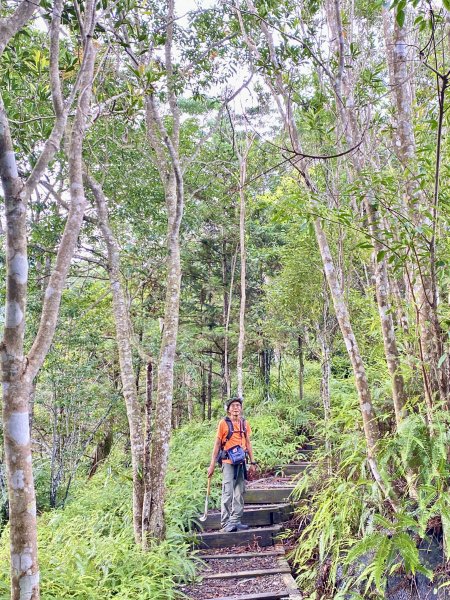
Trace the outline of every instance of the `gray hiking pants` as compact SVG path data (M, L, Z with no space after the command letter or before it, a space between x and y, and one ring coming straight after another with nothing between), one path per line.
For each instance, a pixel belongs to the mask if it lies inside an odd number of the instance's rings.
M237 524L241 522L244 510L244 500L245 486L244 471L241 465L238 471L237 478L234 480L234 467L232 464L222 463L222 473L223 477L222 488L221 515L221 522L222 528L229 523Z

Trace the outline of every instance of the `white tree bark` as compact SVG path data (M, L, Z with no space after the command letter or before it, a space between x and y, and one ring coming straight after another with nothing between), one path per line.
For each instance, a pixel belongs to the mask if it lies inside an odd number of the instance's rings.
M164 319L157 375L158 382L154 421L157 425L154 429L152 436L150 464L150 477L145 490L143 521L143 543L145 548L151 538L162 539L165 533L164 511L165 489L165 479L167 471L171 432L175 357L178 333L181 280L180 229L184 206L184 190L183 171L179 153L180 115L174 78L173 55L173 42L175 15L174 0L167 0L165 63L167 81L166 89L172 124L172 129L169 135L162 118L154 94L150 93L145 100L147 132L149 142L156 155L155 163L165 190L168 223L167 232L167 274Z
M40 4L40 0L33 2L29 0L23 0L12 15L8 17L0 19L0 56L13 37L28 23L36 11Z
M0 97L0 174L5 198L7 231L6 238L7 279L5 329L1 349L1 360L3 395L3 419L5 454L8 478L10 517L11 577L11 600L35 600L39 598L39 568L37 558L36 519L36 506L32 466L29 424L29 399L33 380L42 365L53 338L61 296L82 221L85 203L81 174L81 151L90 100L94 69L95 51L92 42L92 34L95 21L94 3L89 0L85 8L85 22L84 55L82 67L82 78L83 90L79 97L70 144L69 167L71 206L57 255L55 268L45 294L40 326L28 357L24 356L24 330L28 274L26 221L27 201L34 184L31 179L25 183L19 179L7 115ZM54 32L58 27L60 15L53 15ZM0 28L12 35L14 30L3 23ZM25 11L25 5L34 3L23 2L17 10ZM4 48L7 42L4 38L0 42L0 48Z
M413 124L412 92L409 80L408 66L408 44L406 26L400 26L394 18L393 12L384 9L383 13L385 41L392 92L396 110L396 137L394 145L394 151L404 171L407 207L411 219L419 232L422 226L432 226L428 217L424 215L423 208L427 206L427 201L414 174L417 161L416 146ZM432 408L437 397L448 405L449 393L448 358L438 370L437 364L443 353L443 337L437 313L438 301L434 275L435 267L431 245L422 233L418 233L413 241L416 251L408 282L418 318L420 355L424 382L424 392L428 410L428 419L431 427L433 418Z
M405 415L405 407L406 397L403 377L401 373L400 357L396 341L396 337L389 298L389 288L386 259L380 256L380 252L385 249L382 243L383 233L380 227L380 218L373 193L367 192L364 197L364 202L372 241L374 245L373 262L377 303L381 326L385 356L391 380L394 410L397 426L399 426ZM335 78L332 82L334 88L338 115L339 132L343 135L349 148L355 147L361 136L354 109L354 99L353 82L350 73L354 71L346 61L346 57L351 56L345 44L346 36L342 25L340 0L327 0L326 5L327 18L330 31L330 44L338 57L338 68ZM366 162L366 158L359 150L350 154L349 159L358 178L362 176L363 168Z
M121 377L130 434L133 484L133 519L135 539L137 544L141 544L142 536L142 513L144 497L143 463L144 459L144 440L142 423L143 413L139 403L133 364L132 343L131 344L132 335L129 324L129 313L120 275L120 257L118 244L110 225L108 213L107 200L100 184L87 174L84 176L93 192L97 207L98 223L107 247L108 263L108 270L113 300L113 308Z
M240 250L240 300L239 323L239 332L237 352L237 392L239 397L243 398L243 359L245 344L245 321L246 299L246 246L245 242L246 234L246 209L245 188L247 176L247 162L248 156L253 140L247 138L245 147L242 153L237 149L239 164L239 191L240 209L239 228Z

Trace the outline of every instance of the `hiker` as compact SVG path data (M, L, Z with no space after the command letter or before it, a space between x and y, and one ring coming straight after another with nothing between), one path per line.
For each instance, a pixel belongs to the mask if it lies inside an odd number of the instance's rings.
M222 531L230 532L248 529L248 526L241 523L244 510L244 503L245 481L247 477L246 456L250 461L250 470L255 469L252 447L250 440L251 432L251 427L242 416L242 397L232 397L225 404L227 416L219 422L210 465L208 471L208 478L213 477L216 461L221 465L223 477L222 485L221 518Z

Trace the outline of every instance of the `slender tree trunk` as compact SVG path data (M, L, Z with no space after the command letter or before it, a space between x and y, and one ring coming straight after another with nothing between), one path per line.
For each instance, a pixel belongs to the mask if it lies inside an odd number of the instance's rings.
M227 243L223 233L223 227L222 230L222 253L221 257L222 267L222 295L223 299L222 306L222 319L224 330L223 340L222 369L221 394L222 402L223 404L228 396L229 384L229 373L228 340L228 306L229 302L228 291L228 276L227 253Z
M330 347L326 339L326 331L320 337L322 359L321 362L321 373L322 373L320 386L320 390L324 414L325 423L328 424L329 422L331 411L330 389L331 371Z
M297 338L298 349L299 369L298 379L299 391L299 399L300 403L303 402L304 392L304 362L303 341L303 337L300 333Z
M203 362L202 361L200 370L201 376L201 405L202 417L202 421L206 420L207 395L206 372L206 370Z
M397 345L394 326L389 298L389 287L386 263L384 259L378 259L378 254L382 251L383 247L380 241L381 233L378 227L379 216L371 200L366 195L366 206L370 230L374 241L374 248L373 259L375 278L375 287L382 332L385 356L391 380L395 416L397 429L406 415L405 405L406 401L406 396L403 377L401 371L400 358Z
M187 371L185 374L185 381L187 400L187 405L188 419L190 423L194 417L194 406L192 390L192 379L190 374Z
M237 247L233 256L231 264L231 274L228 295L224 284L224 309L226 305L226 311L224 323L224 368L223 366L224 374L225 397L228 398L231 396L231 377L229 359L229 348L228 344L229 338L229 328L231 312L233 292L234 280L237 258Z
M165 533L164 513L165 477L167 470L169 451L169 443L171 432L171 419L173 395L173 383L174 365L178 330L181 281L181 269L179 232L184 202L183 180L179 175L173 182L171 190L166 195L169 221L168 230L167 287L165 305L164 328L161 345L158 369L158 380L157 403L155 413L155 421L158 425L153 434L151 458L151 502L149 528L151 535L159 540L163 538Z
M142 511L144 495L143 467L144 455L144 440L142 428L142 411L139 403L135 377L128 309L121 281L120 268L120 258L118 245L110 225L106 198L100 185L91 176L85 176L93 192L97 206L98 222L107 249L108 263L108 272L113 300L113 309L116 333L122 388L127 414L130 436L133 484L133 523L136 543L140 544L142 537Z
M213 371L212 356L210 351L208 362L208 369L207 392L207 418L209 422L212 417L212 377Z
M151 465L150 461L152 441L153 415L153 364L149 360L146 367L146 391L145 414L145 429L143 477L145 490L144 495L142 513L142 542L144 549L148 549L149 537L149 522L151 495Z
M95 22L95 6L90 0L86 3L83 41L84 53L80 80L82 92L80 93L69 145L69 172L71 205L57 255L55 266L46 291L39 328L26 361L23 352L26 299L28 276L26 217L28 201L50 159L58 149L60 139L56 135L46 142L37 163L25 185L20 181L5 108L0 97L0 175L4 194L6 222L6 299L4 337L1 346L1 362L3 393L3 431L8 483L10 514L11 586L11 600L39 600L39 570L37 558L36 505L33 475L29 423L29 400L33 382L48 352L55 332L61 297L81 225L86 202L81 177L81 151L90 103L96 51L91 41ZM60 16L57 9L52 16L52 48L58 47ZM60 124L60 98L54 98L56 121ZM8 19L0 25L0 50L4 49L3 26L8 23ZM33 3L23 2L16 12L27 4L31 7ZM52 75L58 77L58 70L53 68ZM13 30L8 31L13 34L19 29Z
M433 418L432 411L433 404L438 397L448 405L449 400L448 359L438 368L439 359L443 354L443 336L437 313L437 298L435 280L436 267L430 242L420 233L413 241L415 252L415 263L411 270L408 280L417 315L419 334L420 357L424 382L424 392L428 410L428 418L431 427ZM406 26L400 26L396 20L392 21L393 16L390 11L383 9L384 31L392 89L396 110L396 130L397 134L394 145L394 150L404 171L407 206L411 219L419 231L422 226L433 226L423 209L429 206L414 173L413 166L417 161L412 112L412 91L409 83L408 62L408 53L409 49Z
M394 409L397 427L405 416L405 405L406 397L403 378L401 372L399 355L389 299L389 289L386 260L381 252L384 248L381 241L383 234L379 225L380 219L372 192L367 192L364 197L364 203L374 247L373 263L375 274L375 285L377 302L380 319L385 355L391 381ZM345 40L346 36L342 25L340 0L329 0L326 4L328 21L331 34L330 42L335 48L336 53L339 59L337 71L334 82L335 94L338 116L339 130L346 140L349 147L354 147L360 134L358 124L355 117L353 93L353 85L346 60L350 53L346 51ZM350 159L357 177L361 177L364 164L364 156L353 152Z
M49 504L51 508L55 508L57 503L57 494L60 481L60 452L61 438L59 430L60 425L59 420L59 410L57 404L57 400L55 392L53 394L52 419L52 442L50 462L50 479Z
M318 243L324 266L324 270L330 291L336 315L352 366L359 398L369 458L373 458L376 454L376 445L379 438L379 429L372 403L370 391L366 373L357 342L351 325L350 318L343 293L338 283L332 257L326 238L319 221L316 219L315 226Z
M165 33L164 62L166 73L166 85L167 103L172 119L170 132L166 129L165 122L160 113L154 93L150 90L145 100L147 131L149 142L156 156L155 164L164 187L168 222L167 233L167 272L164 320L158 367L158 382L155 412L155 421L157 425L152 436L150 477L151 481L151 491L148 535L160 541L165 535L164 513L165 479L167 471L171 430L175 357L178 332L181 279L180 238L180 228L184 206L184 191L183 170L179 154L180 136L180 113L177 96L176 75L173 63L173 48L174 26L176 20L174 0L167 0L167 12L165 20Z
M244 186L246 182L247 162L247 157L250 146L247 142L247 146L242 157L239 153L239 165L240 169L239 182L240 214L239 226L240 238L240 261L241 265L240 272L241 285L239 320L239 333L237 355L237 392L239 397L243 397L243 360L245 341L245 319L246 297L246 258L245 235L245 214L246 210Z

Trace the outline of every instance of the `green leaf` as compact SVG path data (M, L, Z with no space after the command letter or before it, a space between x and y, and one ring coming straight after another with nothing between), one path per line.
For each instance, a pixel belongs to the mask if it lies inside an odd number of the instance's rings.
M399 9L396 14L396 20L399 26L402 27L403 27L405 21L406 15L405 11L404 10L399 8Z
M444 362L447 358L447 353L444 353L439 359L438 363L437 368L440 368Z

